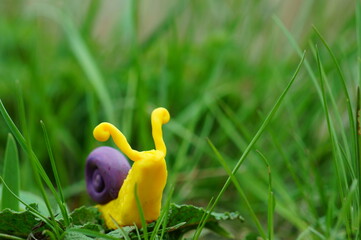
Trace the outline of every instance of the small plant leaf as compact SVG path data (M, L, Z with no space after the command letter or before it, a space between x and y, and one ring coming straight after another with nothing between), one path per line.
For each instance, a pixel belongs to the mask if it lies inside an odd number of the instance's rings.
M102 221L100 217L100 213L96 207L87 207L83 206L81 207L76 209L70 214L72 221L73 225L82 225L80 226L87 224L95 224L102 225Z
M10 209L6 209L0 212L0 233L7 234L14 236L21 237L27 237L32 231L32 229L40 222L36 218L31 212L27 210L22 212L18 212ZM36 204L32 204L32 208L36 208Z
M102 239L107 240L105 239L113 240L117 240L120 238L114 238L116 237L109 236L101 232L99 232L87 229L75 228L70 228L66 230L66 234L65 239L71 240L76 239L90 239L88 238L84 238L87 236L94 237L97 239ZM77 233L76 235L71 233ZM89 238L92 239L94 238Z
M130 233L134 231L135 231L135 227L133 226L127 226L123 227L121 229L117 229L108 233L107 235L113 237L120 238L124 238L124 236L125 234L128 238L130 234Z
M75 232L67 232L64 236L64 240L76 240L74 239L81 240L90 240L94 238L92 238L87 236L81 233Z
M190 205L179 205L172 203L169 210L168 223L169 228L168 231L180 236L189 231L197 228L201 220L202 220L202 216L206 213L205 209L197 207ZM212 212L206 222L205 227L225 237L231 238L233 236L224 229L224 228L219 225L219 221L228 220L235 220L244 221L243 217L241 217L239 213L235 212L231 212L219 213ZM179 224L184 223L186 224Z
M169 214L169 219L168 226L171 226L176 225L182 222L186 222L186 225L193 225L197 226L203 215L205 211L205 209L191 205L178 205L174 203L172 203L170 207ZM234 212L218 213L212 212L208 220L210 222L214 222L222 220L234 220L239 219L237 220L243 221L244 219L238 214L240 213ZM184 225L180 227L185 227Z
M12 135L10 133L8 136L6 148L5 153L4 162L3 177L4 181L8 183L9 188L17 195L19 195L20 184L19 163L18 151L16 143ZM19 203L17 199L5 188L2 191L1 202L1 206L0 210L7 208L15 211L19 211Z

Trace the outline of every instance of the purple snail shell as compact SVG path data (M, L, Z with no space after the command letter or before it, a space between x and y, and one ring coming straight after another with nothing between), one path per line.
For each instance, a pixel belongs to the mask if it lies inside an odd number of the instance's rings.
M119 151L111 147L102 146L95 149L91 152L87 158L86 162L85 173L86 179L87 191L91 198L97 203L104 204L118 197L118 193L124 181L127 176L130 169L130 165L128 161L123 154Z

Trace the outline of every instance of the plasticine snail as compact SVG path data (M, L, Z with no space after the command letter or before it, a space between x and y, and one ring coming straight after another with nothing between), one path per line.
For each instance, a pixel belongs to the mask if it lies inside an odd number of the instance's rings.
M166 147L162 135L162 125L167 123L171 117L165 108L158 108L153 111L151 116L152 134L155 144L155 150L144 151L140 152L132 149L125 137L114 125L106 122L101 123L94 129L93 134L96 140L101 141L107 141L110 136L121 151L130 159L135 162L131 168L125 157L118 150L108 147L100 147L92 151L87 159L86 168L86 173L87 191L94 201L100 203L97 206L103 217L108 228L116 229L119 226L128 226L136 224L139 227L141 223L135 196L135 187L137 184L137 194L146 221L150 222L154 221L159 217L163 190L166 184L167 172L165 159L166 153Z

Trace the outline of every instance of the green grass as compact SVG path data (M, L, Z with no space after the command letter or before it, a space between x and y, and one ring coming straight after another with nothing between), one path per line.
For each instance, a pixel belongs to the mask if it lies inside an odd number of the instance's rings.
M2 176L4 177L5 181L12 185L8 187L13 191L15 195L19 195L20 189L19 159L17 146L13 137L10 133L8 136L5 153L4 158L4 168ZM19 202L12 195L9 191L3 190L1 196L1 204L0 206L1 210L8 208L12 209L19 212Z
M64 1L60 4L38 1L31 4L21 1L4 0L0 4L0 93L2 117L0 121L0 173L7 171L4 162L8 134L12 133L18 145L19 157L20 192L14 188L15 196L28 191L42 197L46 210L38 217L46 220L52 227L52 233L56 238L64 234L56 227L55 215L65 216L66 225L72 225L67 211L83 205L93 205L85 191L84 167L87 154L100 144L92 138L92 130L101 121L111 121L126 135L134 149L145 150L154 148L149 120L151 111L158 106L168 107L172 119L164 128L164 137L167 147L168 183L164 198L176 203L190 203L216 210L241 212L246 221L240 225L230 223L228 227L238 239L253 232L266 239L360 239L361 217L361 189L359 183L361 176L361 156L359 128L360 99L357 94L361 79L361 5L357 0L346 4L342 1L260 1L160 1L154 6L146 1L126 1L118 4L105 1ZM190 238L209 239L201 226ZM272 108L284 89L288 90L276 112ZM165 213L156 228L158 232L163 232L167 221ZM305 50L306 55L297 77L292 78ZM17 183L10 180L7 185L12 189ZM156 239L155 234L147 233L148 239ZM286 87L290 79L295 80L290 88ZM96 233L88 232L89 236L97 237ZM2 174L5 181L10 178Z

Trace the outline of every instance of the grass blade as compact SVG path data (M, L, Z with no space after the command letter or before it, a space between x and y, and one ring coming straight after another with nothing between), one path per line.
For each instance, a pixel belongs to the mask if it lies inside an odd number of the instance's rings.
M29 154L29 158L32 168L35 180L36 183L41 193L43 199L48 211L51 220L55 227L54 229L57 236L59 236L60 232L62 231L58 225L55 219L55 216L52 208L47 194L45 190L44 185L40 177L40 171L41 165L34 152L32 151L31 140L28 130L26 121L24 101L21 87L17 89L18 93L17 95L18 99L19 109L20 120L23 127L24 136L24 144L29 152L33 153L34 154ZM44 170L44 175L47 176ZM49 179L50 184L52 185L50 181ZM11 121L12 121L10 117L9 117ZM16 127L14 123L15 129Z
M66 226L69 226L70 224L68 213L65 207L66 206L65 203L64 197L61 185L60 180L57 169L55 161L51 147L50 142L46 129L45 124L44 125L43 121L40 121L43 131L44 137L46 144L52 169L56 183L58 191L59 191L59 196L61 203L59 206L60 209Z
M265 156L258 150L257 151L257 152L265 162L268 169L269 180L268 199L268 240L270 240L274 239L274 215L275 203L275 199L272 187L272 179L271 170L269 162Z
M357 136L358 160L358 166L357 170L358 172L358 193L359 191L358 198L357 209L355 210L359 213L357 215L358 217L358 235L360 238L361 232L361 198L361 129L360 124L361 118L360 113L361 115L360 102L360 91L358 86L357 108L357 121L358 125L357 132ZM359 87L361 84L361 5L360 1L356 1L356 9L355 7L356 15L356 25L357 47L357 59L358 65L357 63L358 71L358 85Z
M321 89L322 93L324 108L328 129L330 136L332 144L332 148L336 170L337 177L337 181L339 186L340 194L340 200L343 201L345 197L348 190L346 175L345 170L343 164L341 160L342 158L338 141L335 135L335 131L331 120L329 111L328 107L328 103L325 91L325 82L323 74L323 70L319 54L318 48L316 48L316 58L319 72ZM347 235L350 236L351 228L352 224L350 216L350 212L345 219L345 223ZM342 181L342 177L343 179L345 181Z
M321 40L323 44L324 45L331 56L332 59L337 69L343 89L344 93L346 97L347 110L348 110L350 125L352 126L356 125L354 123L352 107L350 97L350 95L347 89L346 81L344 75L342 71L339 63L335 55L328 44L323 36L315 26L313 26L313 28L316 33ZM350 130L355 131L354 127Z
M357 43L358 67L358 75L359 75L358 83L359 87L361 84L361 5L360 1L356 1L356 6L355 10L356 14L356 29Z
M127 240L131 240L128 235L127 235L122 227L119 228L121 232L124 239Z
M137 237L138 240L142 240L141 237L141 236L138 228L135 223L134 226L136 231Z
M136 184L134 189L134 193L137 206L139 213L142 226L144 235L144 239L147 240L148 240L148 235L147 224L145 219L144 214L139 197L138 195L137 184Z
M169 190L168 196L164 209L164 215L163 226L161 234L160 239L163 239L163 237L167 228L168 218L169 215L168 212L170 205L171 200L173 195L174 190L174 186L171 186L170 191Z
M302 53L302 52L295 39L287 29L286 27L279 18L275 16L273 19L280 28L285 35L292 46L297 52L300 57ZM308 60L305 60L305 66L316 89L321 102L323 105L323 97L321 87L318 81L317 80L316 74L313 70ZM345 145L348 146L347 138L345 132L341 130L341 135ZM330 99L333 106L336 110L337 103L336 105L336 101L333 96L334 95L330 95ZM337 112L336 116L339 123L337 124L343 125L343 122L341 117L339 113ZM331 88L330 87L327 81L325 81L325 86L329 89ZM341 78L343 76L341 71L339 67L338 72L338 73L342 75ZM352 108L351 111L349 110L348 109L349 115L350 118L350 112L352 113ZM313 51L313 47L312 45L310 46ZM334 58L334 62L336 62L337 64L337 62ZM345 89L343 86L343 90L345 91ZM346 88L346 93L344 94L347 94L347 90ZM351 157L347 158L351 160ZM348 121L354 121L352 120L348 119L350 120Z
M34 171L34 176L42 195L52 220L55 225L55 220L54 215L50 206L50 203L46 193L42 182L40 178L41 177L47 185L52 192L54 196L58 203L60 202L59 197L55 189L45 171L41 165L35 154L31 148L31 143L24 138L7 112L1 100L0 101L0 112L9 128L16 139L20 145L27 154L29 158ZM23 117L22 115L23 122L25 118L23 109L21 110ZM21 106L22 105L22 101L20 101Z
M163 225L163 228L161 232L161 236L160 239L163 239L163 235L165 232L168 219L168 215L170 204L174 190L174 187L171 187L169 192L164 206L162 209L159 217L154 228L150 239L153 240L153 239L157 239L156 237L161 225Z
M43 233L43 235L47 235L48 236L50 240L58 240L58 239L55 234L48 230L44 230Z
M319 37L329 53L337 69L337 71L339 75L342 87L343 90L346 98L346 103L349 119L350 124L350 128L352 135L352 139L351 143L355 153L357 152L356 147L357 149L356 142L356 132L355 123L353 115L352 105L351 104L350 95L347 89L346 81L343 73L341 69L340 65L337 60L336 57L324 38L315 26L313 26L313 28L316 33ZM345 144L347 144L346 141Z
M356 140L357 150L357 161L356 159L357 164L357 168L358 190L358 203L357 201L355 206L359 208L355 210L358 214L355 215L358 216L358 225L360 230L361 228L361 208L360 204L361 200L361 185L360 187L361 179L361 104L360 89L358 86L357 93L356 116L356 124L357 124L356 128L357 136Z
M130 240L129 236L128 235L124 230L123 227L119 226L118 222L110 215L110 217L112 221L115 225L117 228L118 229L121 231L121 235L122 234L124 239L126 240Z
M350 209L352 209L352 202L354 195L356 195L357 190L357 186L358 184L356 180L354 180L351 185L350 189L348 192L348 193L342 201L342 206L340 211L340 215L337 222L335 227L334 228L334 229L336 233L338 228L339 229L343 221L345 222L348 238L348 239L352 239L352 233L351 226L347 226L350 221L349 222L350 214Z
M26 240L23 238L21 238L14 236L6 234L0 233L0 239L4 239L19 240Z
M250 152L254 145L258 140L273 117L275 115L288 91L292 85L295 79L298 74L301 67L304 61L305 57L305 52L304 52L300 62L295 72L290 81L278 99L268 115L255 135L245 150L235 166L232 171L232 175L234 175L238 170ZM228 177L221 190L220 191L211 207L209 212L205 219L205 221L207 220L213 210L228 187L231 181L231 177Z
M20 179L19 160L18 151L15 140L10 133L8 136L4 160L4 166L3 177L5 182L9 183L9 187L15 195L19 195L20 185ZM15 211L19 211L19 203L15 197L5 188L2 191L1 202L1 206L0 210L7 208L11 209Z
M248 199L235 176L231 171L226 162L212 142L208 139L208 142L217 158L217 159L221 164L231 178L233 183L241 197L244 201L245 202L249 212L259 232L264 239L265 239L266 235L260 222Z
M202 216L195 233L193 236L192 240L198 240L201 233L207 222L208 217L211 213L211 211L210 210L213 202L213 198L212 197L208 204L203 215Z
M291 45L296 51L299 56L302 56L302 51L298 44L286 27L282 22L277 16L274 16L273 19L275 22L280 28L287 38ZM317 81L317 79L313 70L308 60L305 60L304 63L306 69L309 74L314 85L320 98L321 100L322 98L322 96L321 89Z
M41 165L34 152L29 148L25 139L7 112L0 98L0 112L2 115L6 123L13 135L20 145L24 151L28 154L29 158L34 158L35 163L38 171L40 175L43 179L56 198L59 198L54 187L51 182L44 169Z

